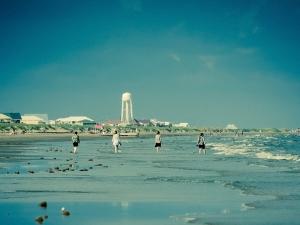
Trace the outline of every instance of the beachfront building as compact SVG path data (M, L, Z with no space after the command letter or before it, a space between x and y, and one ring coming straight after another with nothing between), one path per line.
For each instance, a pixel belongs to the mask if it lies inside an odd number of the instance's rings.
M141 126L147 126L151 125L151 121L148 119L138 119L140 120L135 120L138 125Z
M48 119L48 114L24 114L23 116L22 114L22 119L21 123L28 124L36 125L39 124L48 124L49 120Z
M11 123L12 121L12 119L8 116L4 114L0 113L0 123Z
M48 123L50 125L55 125L56 124L55 120L49 120Z
M96 122L92 119L88 117L84 116L68 116L70 117L60 118L55 120L55 123L58 124L78 125L83 126L95 126L96 124Z
M10 119L11 117L11 122L16 123L20 123L22 118L21 119L21 114L19 113L1 113L9 117Z
M183 122L175 124L171 125L174 127L181 128L188 128L189 127L189 123Z
M225 129L230 130L236 130L239 128L234 124L228 124L225 128Z
M151 119L150 121L153 126L160 127L171 127L172 125L172 123L167 121L160 121L156 119Z
M107 120L109 121L105 121L103 124L104 126L108 126L113 127L118 126L122 123L121 122L120 120Z
M121 118L121 122L123 125L127 125L132 124L134 120L133 117L133 110L132 97L131 93L127 92L125 93L123 93L122 98Z
M22 118L21 123L25 124L36 125L41 124L45 124L46 122L41 118L37 116L33 115L23 115Z

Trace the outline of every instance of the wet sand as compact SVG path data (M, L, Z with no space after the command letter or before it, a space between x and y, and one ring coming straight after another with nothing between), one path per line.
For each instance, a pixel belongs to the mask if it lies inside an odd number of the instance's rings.
M6 224L35 224L34 219L39 216L48 216L44 223L49 224L160 224L271 224L274 220L271 215L283 224L276 214L276 210L269 209L265 204L275 201L277 197L261 192L251 192L251 186L245 186L242 181L255 177L256 181L268 179L271 183L279 178L274 175L274 168L249 165L245 160L221 157L208 149L208 155L199 155L192 141L196 137L164 137L162 150L158 155L153 147L153 139L145 137L122 139L121 153L113 154L110 137L88 138L81 142L78 155L74 155L70 152L72 148L69 134L56 139L39 140L29 139L12 142L8 141L0 142L0 216ZM294 212L286 210L281 217L292 218L287 220L291 224L298 218ZM70 217L63 217L60 210L63 206L71 212ZM37 205L42 201L48 201L48 206L45 210Z

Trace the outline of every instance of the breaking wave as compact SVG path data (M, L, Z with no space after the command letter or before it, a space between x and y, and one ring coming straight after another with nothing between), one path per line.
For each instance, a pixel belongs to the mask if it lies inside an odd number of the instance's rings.
M211 149L215 151L214 154L218 155L233 156L237 155L255 158L269 160L283 160L300 162L300 158L298 155L287 153L279 153L267 151L265 148L263 148L250 144L246 144L232 145L220 143L212 143L211 145Z
M263 152L259 152L255 154L257 158L263 159L274 160L283 160L296 161L300 161L299 156L290 154L272 154L271 152L261 151Z

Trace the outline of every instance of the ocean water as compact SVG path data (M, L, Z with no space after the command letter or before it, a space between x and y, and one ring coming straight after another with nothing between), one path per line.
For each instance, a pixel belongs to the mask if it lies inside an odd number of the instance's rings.
M300 137L289 135L247 135L243 136L206 136L207 146L207 154L198 154L196 144L197 136L163 136L162 150L157 154L154 148L154 137L123 138L120 154L113 154L110 137L82 138L78 153L74 157L70 140L27 141L13 142L0 141L0 224L35 224L34 219L38 216L49 216L43 224L84 224L88 225L99 224L204 224L208 225L269 224L300 224ZM71 212L69 217L62 216L60 210L63 206ZM48 207L44 210L37 205L42 201L48 201Z

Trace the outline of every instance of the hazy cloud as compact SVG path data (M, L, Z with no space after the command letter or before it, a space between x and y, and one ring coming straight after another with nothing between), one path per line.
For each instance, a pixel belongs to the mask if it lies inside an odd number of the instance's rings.
M173 35L179 33L183 32L185 29L185 24L186 26L185 22L180 22L174 25L175 26L170 27L169 32L169 34Z
M171 59L177 62L181 62L181 59L177 54L173 53L169 55Z
M199 57L201 61L207 68L211 70L215 68L216 62L216 57L212 56L203 56L203 55Z
M240 18L240 22L239 37L242 38L246 38L249 36L257 34L260 30L261 29L258 17L261 12L262 7L263 8L266 3L266 1L262 1L258 4L257 4L251 8Z

